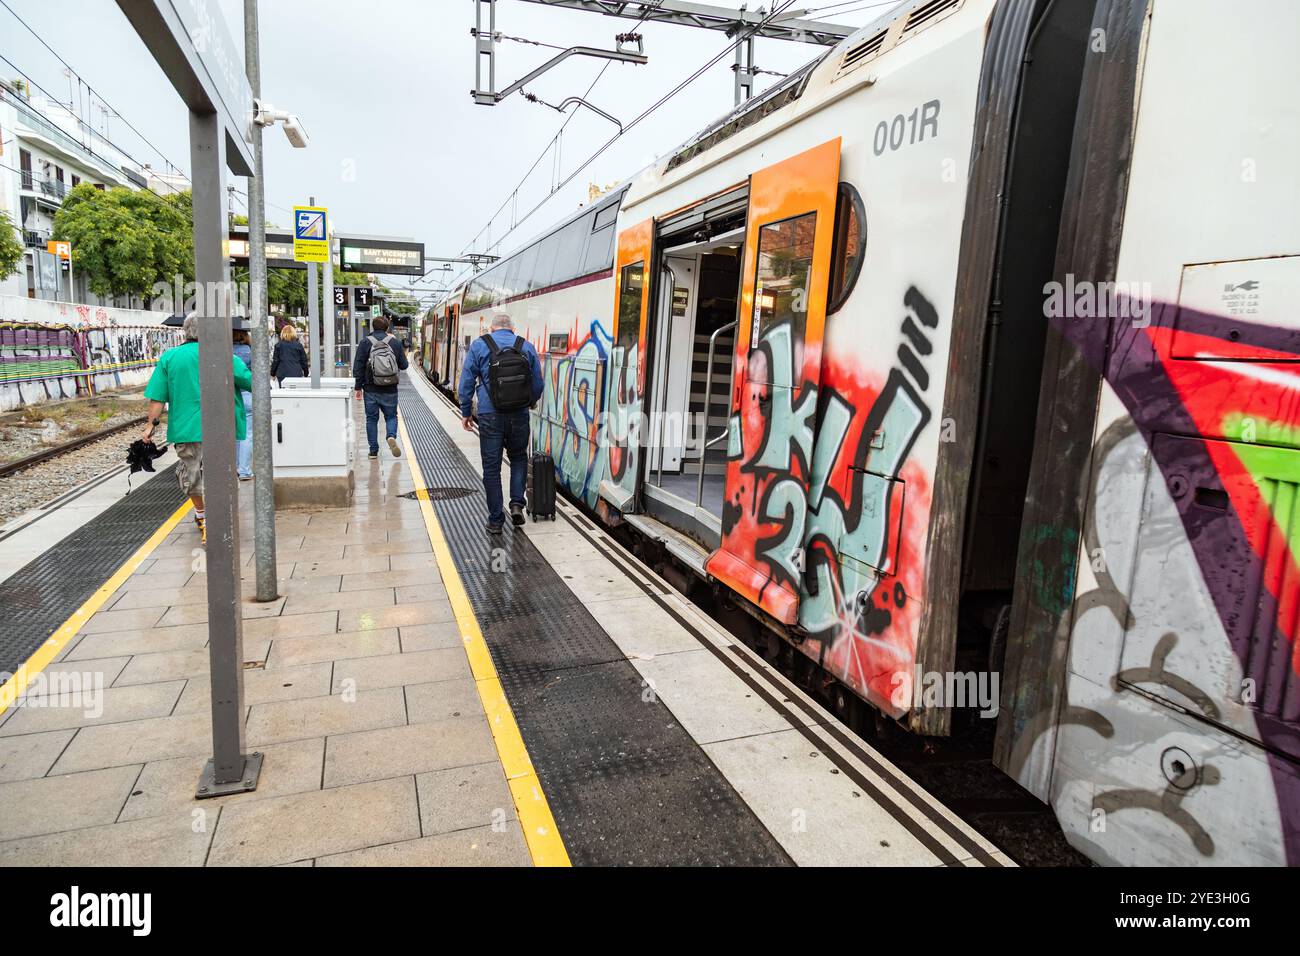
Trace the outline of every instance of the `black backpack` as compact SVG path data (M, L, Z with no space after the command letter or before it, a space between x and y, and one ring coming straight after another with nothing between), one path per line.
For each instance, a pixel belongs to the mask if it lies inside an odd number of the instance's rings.
M499 346L489 332L481 337L489 347L489 370L487 386L490 399L495 410L501 412L516 411L532 406L532 376L530 364L524 350L525 340L517 335L513 344L504 348Z

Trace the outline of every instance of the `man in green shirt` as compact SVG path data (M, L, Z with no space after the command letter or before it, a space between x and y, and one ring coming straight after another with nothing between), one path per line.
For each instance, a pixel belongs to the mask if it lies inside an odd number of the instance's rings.
M202 429L199 362L199 317L193 313L186 317L183 326L184 343L162 353L143 395L150 400L148 421L141 437L150 442L165 406L169 406L168 437L179 458L177 474L182 490L191 498L195 511L195 520L205 543L206 537L203 491ZM240 391L252 391L251 372L245 363L231 354L235 395L235 436L237 441L246 437L245 410Z

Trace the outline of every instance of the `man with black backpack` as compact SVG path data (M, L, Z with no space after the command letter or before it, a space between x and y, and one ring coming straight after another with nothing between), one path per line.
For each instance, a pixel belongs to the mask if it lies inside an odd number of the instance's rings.
M529 409L543 394L543 381L539 359L533 345L515 334L510 316L498 313L492 319L490 332L473 341L468 349L460 378L458 394L464 429L471 430L472 402L476 397L484 485L489 509L488 533L501 534L505 520L501 479L502 450L508 454L510 463L510 515L514 525L523 525L528 465Z
M397 440L398 425L397 421L399 372L408 368L408 362L400 340L388 333L389 319L380 315L372 320L371 331L357 346L353 369L356 399L365 401L366 429L369 446L369 459L379 458L377 427L380 411L384 415L388 447L396 458L402 455Z

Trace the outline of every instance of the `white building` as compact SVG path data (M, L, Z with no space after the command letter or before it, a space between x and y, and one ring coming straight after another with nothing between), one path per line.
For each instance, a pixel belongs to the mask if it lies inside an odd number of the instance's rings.
M143 168L147 181L146 188L161 196L165 196L191 190L191 183L188 177L178 172L162 172L153 168L148 164L144 164Z
M0 294L87 304L130 307L133 303L104 300L88 292L84 277L76 275L74 262L70 284L68 264L46 251L52 235L54 217L68 191L83 181L100 188L119 186L143 189L148 181L142 171L65 106L39 97L30 97L0 81L0 207L22 232L22 240L27 249L25 267L18 274L0 281Z

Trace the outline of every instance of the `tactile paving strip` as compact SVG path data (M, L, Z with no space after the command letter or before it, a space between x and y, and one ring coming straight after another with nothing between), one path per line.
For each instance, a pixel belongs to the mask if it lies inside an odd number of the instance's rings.
M508 528L502 537L486 535L487 504L480 480L412 386L402 383L399 404L426 480L431 484L476 488L474 495L433 503L529 752L572 861L583 865L790 865L790 858L666 707L647 693L641 676L527 538Z
M173 466L125 496L0 584L0 671L13 673L149 538L184 501Z

